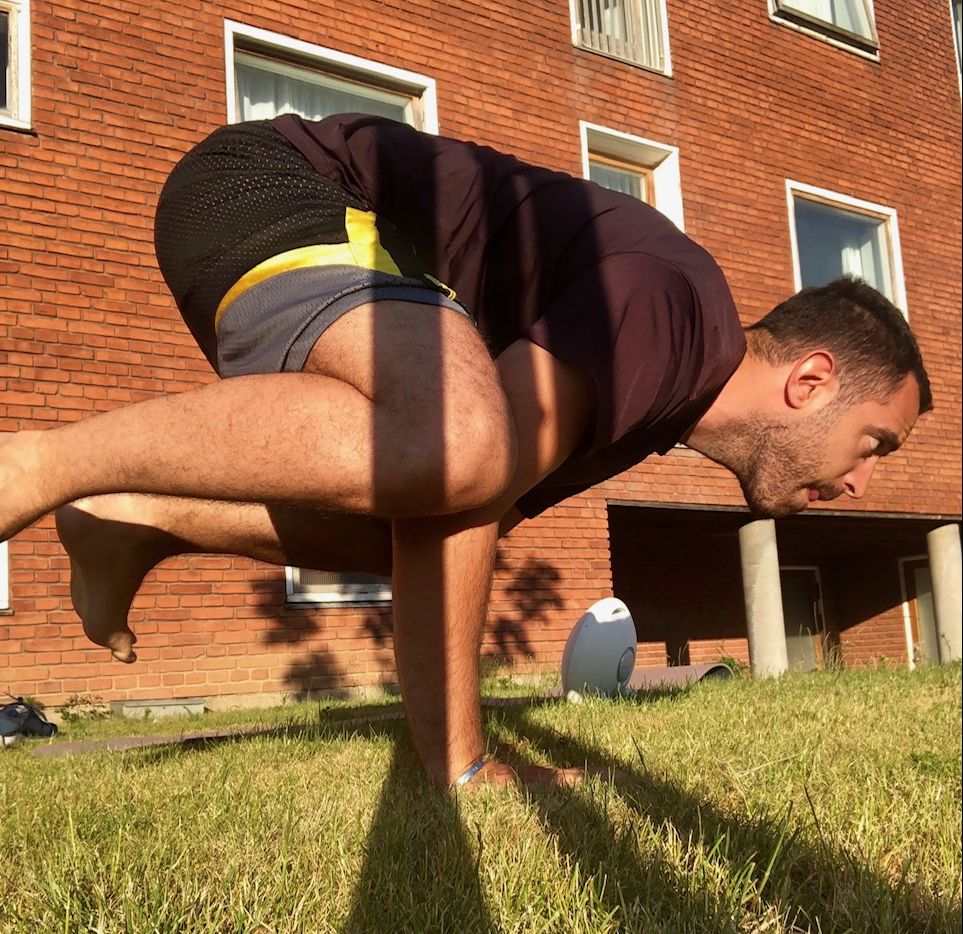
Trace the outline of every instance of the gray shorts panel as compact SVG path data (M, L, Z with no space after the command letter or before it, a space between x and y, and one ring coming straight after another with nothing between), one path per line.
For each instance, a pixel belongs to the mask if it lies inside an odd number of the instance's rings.
M259 373L296 372L301 370L313 345L324 331L340 317L360 305L375 301L391 300L412 302L450 308L472 321L464 306L424 280L387 274L354 266L333 265L290 270L272 277L248 289L231 304L222 316L217 333L217 368L220 376L227 377Z

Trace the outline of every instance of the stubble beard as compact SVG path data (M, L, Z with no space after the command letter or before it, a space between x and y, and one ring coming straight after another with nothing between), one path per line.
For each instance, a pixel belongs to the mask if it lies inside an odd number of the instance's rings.
M840 493L833 485L819 479L823 463L821 454L829 430L836 420L835 405L796 424L788 424L757 414L728 423L714 452L708 455L731 470L738 480L749 509L756 518L781 518L804 510L809 505L809 489L818 490L822 499L833 499Z

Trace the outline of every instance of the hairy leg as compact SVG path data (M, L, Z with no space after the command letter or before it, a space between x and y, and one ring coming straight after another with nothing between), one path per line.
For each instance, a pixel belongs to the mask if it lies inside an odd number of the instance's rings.
M388 517L454 513L486 504L502 492L514 471L515 435L494 364L475 329L454 311L400 302L383 302L360 307L337 321L316 343L303 372L237 377L177 395L157 398L52 430L14 434L0 448L0 539L7 538L52 509L85 496L122 491L248 502L277 502Z
M173 555L199 553L240 555L280 565L290 565L330 571L357 571L388 576L391 572L390 533L388 523L369 517L327 513L307 508L127 494L114 494L84 499L56 510L58 533L71 561L71 597L86 634L94 642L108 648L119 661L132 662L137 658L132 649L136 639L126 622L130 605L146 574L159 562Z

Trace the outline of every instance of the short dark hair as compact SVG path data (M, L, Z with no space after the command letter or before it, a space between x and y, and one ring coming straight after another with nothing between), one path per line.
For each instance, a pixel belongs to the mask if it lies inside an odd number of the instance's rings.
M776 307L761 319L746 329L751 353L774 364L788 363L809 351L823 347L834 355L839 371L841 399L860 401L874 396L888 398L908 374L913 374L919 388L921 415L934 407L930 385L917 342L900 310L882 294L861 279L846 276L823 286L805 288Z

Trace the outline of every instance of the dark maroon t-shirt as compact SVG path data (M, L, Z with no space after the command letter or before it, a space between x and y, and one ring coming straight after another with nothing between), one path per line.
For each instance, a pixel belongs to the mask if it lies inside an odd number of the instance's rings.
M649 453L668 451L702 415L745 355L745 340L725 277L712 258L657 211L638 200L556 171L532 166L487 147L421 133L404 124L372 116L347 114L312 122L287 114L271 123L306 156L317 171L346 188L411 243L422 268L451 287L474 316L479 330L495 357L517 338L525 338L590 373L596 387L597 407L591 435L561 467L521 498L517 507L528 517L643 460Z

